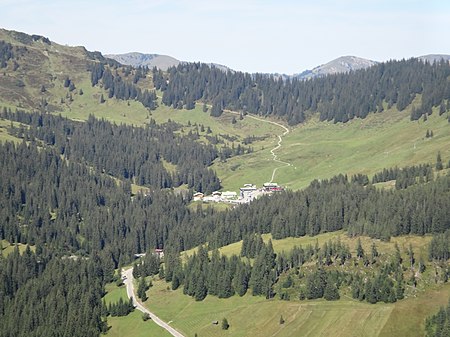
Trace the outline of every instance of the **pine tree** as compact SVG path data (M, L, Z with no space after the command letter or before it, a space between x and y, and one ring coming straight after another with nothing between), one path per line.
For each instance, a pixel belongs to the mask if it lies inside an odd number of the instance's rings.
M139 283L137 292L137 296L144 302L148 299L147 294L146 296L147 287L144 276L141 276Z
M438 170L439 171L443 169L442 159L441 156L440 152L438 152L436 162L436 170Z
M363 258L364 256L364 252L361 242L360 238L358 238L356 252L357 257L359 258Z
M377 258L379 254L376 247L375 242L372 243L371 252L371 262L372 264L376 262L376 258Z
M340 297L334 278L329 274L326 281L326 285L324 289L323 297L327 300L330 301L334 300L338 300Z

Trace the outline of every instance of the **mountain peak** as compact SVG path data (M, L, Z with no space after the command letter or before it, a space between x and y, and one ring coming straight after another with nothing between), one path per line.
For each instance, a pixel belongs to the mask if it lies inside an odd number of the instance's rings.
M431 63L438 62L442 60L446 61L450 61L450 55L440 54L427 54L429 55L424 55L417 58L423 61Z
M157 54L148 54L137 52L130 52L123 54L111 54L104 56L115 60L124 65L129 65L134 67L143 66L147 66L150 68L156 67L162 70L167 70L169 67L179 65L180 61L170 56Z
M307 70L299 74L294 74L294 77L301 79L309 79L339 73L344 73L355 70L364 69L374 65L378 62L354 56L342 56L325 64L316 67L311 70Z

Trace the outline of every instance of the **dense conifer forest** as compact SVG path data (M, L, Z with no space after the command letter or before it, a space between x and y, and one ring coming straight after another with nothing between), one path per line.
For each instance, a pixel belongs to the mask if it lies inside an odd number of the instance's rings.
M416 97L421 96L421 103L414 106L411 116L411 120L418 120L423 114L432 114L432 107L440 107L439 114L449 110L450 85L446 78L450 75L450 65L444 61L431 64L413 59L381 63L364 70L355 71L348 74L338 74L310 80L285 79L271 75L253 74L231 71L225 71L205 64L193 63L184 63L169 69L167 75L155 69L153 75L155 87L163 91L163 104L177 108L193 108L194 102L199 100L212 104L211 115L218 116L226 109L265 116L270 115L279 117L294 125L303 122L309 115L319 113L321 121L345 122L356 117L364 118L370 113L383 112L386 108L395 107L401 112L411 104Z
M29 336L97 336L102 332L106 331L106 318L101 316L101 298L104 292L103 285L107 278L99 259L94 256L89 259L72 259L53 253L48 249L38 246L35 254L28 247L21 256L17 248L5 259L0 253L0 319L1 325L0 336L10 337Z

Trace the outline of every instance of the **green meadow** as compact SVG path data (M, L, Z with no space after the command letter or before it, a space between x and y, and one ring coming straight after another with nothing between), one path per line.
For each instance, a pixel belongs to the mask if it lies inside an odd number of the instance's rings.
M261 297L255 297L248 294L242 297L236 295L227 299L220 299L216 297L208 296L204 301L198 302L182 293L180 289L173 291L167 289L167 284L163 281L153 281L154 286L148 291L149 299L146 303L147 307L187 336L222 336L346 336L423 336L425 318L436 311L439 306L447 303L450 292L450 285L444 285L393 304L378 303L374 305L344 297L340 301L330 302L324 300L284 301L277 299L267 300ZM231 327L226 331L221 329L220 322L226 317ZM285 320L285 324L280 324L280 316ZM211 324L215 320L219 321L219 325Z
M450 158L450 126L445 115L440 117L436 112L426 120L411 122L408 113L392 111L381 114L371 114L365 119L354 119L344 124L323 122L312 119L303 124L291 129L289 134L283 137L282 146L276 152L280 160L290 163L291 166L275 163L269 151L257 151L251 154L232 158L223 163L218 162L213 165L222 181L224 189L236 190L245 183L253 183L260 185L270 179L274 167L282 167L277 170L274 181L294 190L306 187L312 180L329 178L341 172L350 175L358 173L366 174L370 176L384 168L397 166L401 167L424 163L434 163L439 150L446 164ZM278 139L273 137L268 149L277 146ZM427 130L433 131L434 138L424 138ZM283 131L280 127L278 133Z

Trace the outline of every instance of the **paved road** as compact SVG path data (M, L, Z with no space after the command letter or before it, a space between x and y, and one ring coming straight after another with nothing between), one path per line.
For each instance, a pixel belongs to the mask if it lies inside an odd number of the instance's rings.
M153 321L160 326L169 332L172 336L179 337L186 337L176 330L147 309L142 304L135 295L133 281L134 280L132 272L134 268L130 268L126 270L122 270L122 276L125 276L124 283L126 285L127 293L128 297L133 299L134 304L138 310L144 313L148 313Z

